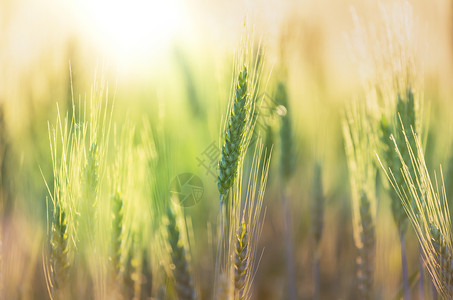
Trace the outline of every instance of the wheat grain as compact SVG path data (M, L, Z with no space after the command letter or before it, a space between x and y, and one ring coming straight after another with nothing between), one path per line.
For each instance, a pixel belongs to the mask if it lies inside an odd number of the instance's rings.
M222 142L221 158L219 164L219 173L217 179L217 185L220 197L220 222L216 261L214 297L219 289L219 276L223 273L231 281L232 267L231 257L234 250L236 227L241 203L238 199L234 199L241 188L240 180L241 180L244 159L253 134L258 115L256 108L262 101L259 91L261 71L263 62L261 45L255 57L253 51L253 40L247 37L236 58L232 89L232 95L225 121L224 134ZM234 196L230 197L232 189Z

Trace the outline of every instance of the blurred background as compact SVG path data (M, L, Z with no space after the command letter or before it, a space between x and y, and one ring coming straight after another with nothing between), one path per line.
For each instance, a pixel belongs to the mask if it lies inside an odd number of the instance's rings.
M9 299L48 299L42 264L42 249L46 234L46 198L48 194L43 178L52 179L48 124L56 121L57 103L64 113L73 99L89 97L96 71L107 79L110 99L115 99L114 122L120 123L127 116L138 123L145 117L155 118L162 110L177 141L176 174L190 172L199 176L204 183L205 193L200 203L184 210L192 218L194 235L198 245L193 248L197 286L203 299L212 287L209 276L210 258L204 258L202 243L209 244L208 225L217 223L219 207L215 176L199 159L208 159L205 152L212 143L218 145L230 90L234 55L238 47L244 24L252 25L256 36L260 38L266 51L265 73L268 113L262 116L275 147L264 204L267 208L260 247L264 249L254 287L255 299L285 299L285 264L278 166L279 148L279 129L278 114L272 106L272 97L283 65L285 69L296 148L296 173L291 179L289 191L294 233L297 292L300 299L310 299L313 293L310 200L312 196L313 169L316 161L322 161L325 202L324 229L321 245L321 299L350 299L353 286L355 253L352 230L350 192L341 128L341 119L345 102L361 94L361 81L358 67L348 38L354 29L353 15L357 15L363 23L379 21L379 5L392 1L333 0L265 1L147 0L112 1L2 0L0 6L0 184L3 221L2 274ZM416 37L427 105L423 115L430 123L427 151L429 170L443 165L445 175L449 169L453 131L452 105L453 35L453 2L444 0L422 1L411 1ZM376 226L377 242L375 288L380 299L393 299L400 289L400 262L398 238L386 196L379 197ZM418 250L408 249L410 274L418 269ZM408 240L416 245L414 233L410 230Z

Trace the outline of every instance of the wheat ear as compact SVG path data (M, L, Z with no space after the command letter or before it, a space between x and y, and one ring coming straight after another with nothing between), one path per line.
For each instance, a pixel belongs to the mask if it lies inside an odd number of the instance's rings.
M174 265L173 273L175 280L175 286L178 297L181 300L191 300L196 299L196 293L194 287L193 279L191 274L189 270L189 263L185 247L182 239L181 238L180 231L177 224L175 212L169 207L167 214L169 222L167 226L168 233L168 237L172 252L171 253L171 258Z
M246 278L246 274L249 270L248 269L248 258L249 254L248 249L248 237L246 224L243 221L238 230L237 235L236 246L235 250L234 275L235 299L243 299L243 289L245 285Z
M451 250L453 245L451 221L442 173L441 174L441 182L440 187L435 176L435 185L431 180L426 164L419 136L413 130L411 138L408 138L405 132L402 133L406 143L404 147L410 158L410 162L406 162L395 138L392 138L396 152L400 160L402 168L398 170L386 169L383 167L386 174L401 202L417 234L423 253L423 258L431 276L438 293L444 299L451 299L453 296L453 257ZM396 176L401 176L404 182L403 186L398 185L399 181ZM412 145L416 145L414 149Z
M222 203L226 201L229 191L232 186L237 175L241 152L243 149L243 145L244 129L246 129L247 119L249 116L249 102L250 96L247 89L247 68L244 66L238 77L237 85L235 91L234 103L233 103L228 125L225 134L225 142L222 148L222 156L219 165L219 174L217 178L217 186L220 194L220 198Z
M373 291L374 265L375 234L375 230L371 210L371 204L365 193L362 193L360 201L360 218L362 227L362 231L360 235L361 241L361 246L358 250L359 252L357 262L358 295L360 299L373 299L372 289Z
M56 206L56 210L54 214L54 220L51 226L51 239L50 243L51 249L50 257L51 267L51 273L54 291L55 295L59 295L60 291L63 290L67 282L69 275L69 269L70 265L69 258L69 246L68 235L67 220L65 212L60 206Z
M380 121L381 134L380 138L384 147L383 148L382 156L390 169L395 170L401 169L403 165L402 162L406 163L409 172L414 176L414 171L410 163L411 159L406 144L405 133L411 130L418 130L416 106L412 90L409 87L404 98L398 93L394 114L394 119L392 123L388 123L384 118ZM395 192L390 191L392 201L391 206L393 217L397 226L400 239L403 282L404 298L406 300L410 299L408 267L405 240L405 234L407 230L408 217L398 196ZM404 179L400 172L395 172L395 178L397 185L408 192ZM402 161L394 150L395 145L399 149ZM412 140L410 148L416 148ZM389 137L393 136L393 140Z
M374 224L375 204L374 200L371 196L375 189L374 185L376 172L374 161L375 140L370 120L369 112L363 102L354 101L347 111L344 126L344 133L346 153L352 192L353 223L354 239L356 247L358 251L356 282L357 296L361 299L373 299L373 293L374 261L375 243L375 231Z
M111 260L112 264L112 268L115 278L119 275L121 268L121 257L123 248L122 247L124 237L123 230L123 213L124 215L123 206L123 199L120 193L116 192L112 198L113 209L112 210L113 215L112 226L112 254Z

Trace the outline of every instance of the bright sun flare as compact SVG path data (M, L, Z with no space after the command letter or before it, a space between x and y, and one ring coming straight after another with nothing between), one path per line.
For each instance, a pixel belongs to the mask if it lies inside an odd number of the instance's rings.
M89 15L89 30L93 35L98 43L121 65L135 64L145 59L149 59L168 48L172 39L182 27L183 22L184 23L181 4L176 0L161 0L157 1L153 0L84 0L85 8Z

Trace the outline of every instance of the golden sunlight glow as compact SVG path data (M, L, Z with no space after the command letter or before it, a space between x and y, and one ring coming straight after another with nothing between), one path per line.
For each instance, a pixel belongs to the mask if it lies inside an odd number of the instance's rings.
M181 3L177 0L167 0L163 1L147 0L84 0L83 10L86 12L88 19L87 30L97 43L99 43L105 52L121 66L140 63L141 61L149 59L168 49L173 38L179 33L185 22Z

